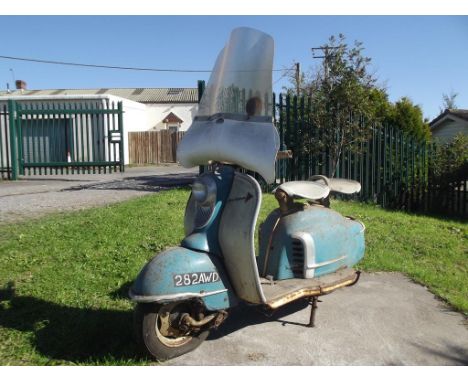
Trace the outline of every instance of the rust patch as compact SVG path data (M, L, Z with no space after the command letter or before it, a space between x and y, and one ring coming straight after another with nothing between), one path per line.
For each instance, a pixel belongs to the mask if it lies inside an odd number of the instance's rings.
M325 285L321 285L316 288L306 288L298 290L271 301L267 303L269 308L276 309L291 302L302 298L309 297L319 296L330 293L333 291L342 287L353 285L359 277L359 273L356 272L352 277L347 277L347 278L338 280L334 283L330 283Z

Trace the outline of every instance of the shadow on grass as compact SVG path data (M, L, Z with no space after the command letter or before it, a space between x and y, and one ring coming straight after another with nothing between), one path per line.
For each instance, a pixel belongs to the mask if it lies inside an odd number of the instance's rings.
M8 290L0 290L0 327L12 329L33 334L32 347L45 356L51 359L51 363L59 363L60 361L98 363L124 364L141 362L144 360L140 355L133 337L133 311L124 311L68 307L34 297L22 296L16 296Z
M433 211L409 210L401 208L389 206L382 209L388 212L400 212L417 217L426 218L431 218L441 220L445 222L450 221L457 223L467 223L467 217L444 211Z
M94 190L113 190L117 191L122 190L154 192L176 188L182 188L187 187L192 184L196 177L196 175L189 173L183 173L181 174L153 175L146 176L130 177L103 182L88 184L84 184L64 189L61 191L75 191L91 189Z
M0 327L33 334L31 346L38 352L49 359L51 364L63 362L102 364L120 364L143 363L148 360L138 347L133 334L133 312L101 309L93 309L70 307L61 305L34 297L26 296L15 296L13 288L0 289ZM279 319L307 307L307 302L299 301L276 311L269 317L265 316L258 308L242 304L238 308L231 310L228 320L217 330L212 332L208 340L215 340L248 326L261 324L270 321L277 321L283 324L306 325L301 323L283 321ZM121 298L128 293L128 284L114 292L114 298Z
M468 216L465 211L464 215L461 211L456 212L445 209L435 210L424 210L415 208L409 209L400 204L392 204L390 203L384 207L376 201L364 200L359 199L359 196L335 195L331 198L332 204L333 201L352 202L361 203L366 206L379 208L383 211L390 212L396 212L405 213L411 216L424 218L428 217L444 221L444 222L451 221L455 223L466 223Z
M109 294L109 295L112 299L117 300L124 299L128 299L129 297L129 292L132 285L133 285L134 281L128 281L124 283L118 288L110 293Z

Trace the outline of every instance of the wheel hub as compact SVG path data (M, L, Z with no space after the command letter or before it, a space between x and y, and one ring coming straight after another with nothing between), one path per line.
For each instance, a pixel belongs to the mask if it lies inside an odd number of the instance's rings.
M174 347L181 346L189 342L192 338L189 331L183 331L179 329L178 322L181 314L180 309L184 307L178 303L171 303L161 308L158 315L155 325L155 331L158 338L168 347Z

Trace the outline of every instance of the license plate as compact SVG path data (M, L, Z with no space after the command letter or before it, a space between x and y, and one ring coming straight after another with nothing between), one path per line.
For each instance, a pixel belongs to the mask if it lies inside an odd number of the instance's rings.
M219 281L220 278L218 272L195 272L193 273L177 274L173 276L174 284L177 287L187 286L194 285L212 283Z

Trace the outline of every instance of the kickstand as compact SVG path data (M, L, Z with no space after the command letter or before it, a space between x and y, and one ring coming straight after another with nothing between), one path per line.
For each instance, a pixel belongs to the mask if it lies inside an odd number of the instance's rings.
M306 326L311 327L315 327L315 315L317 308L317 302L320 302L316 296L314 296L309 298L309 303L311 306L310 320L308 325Z

